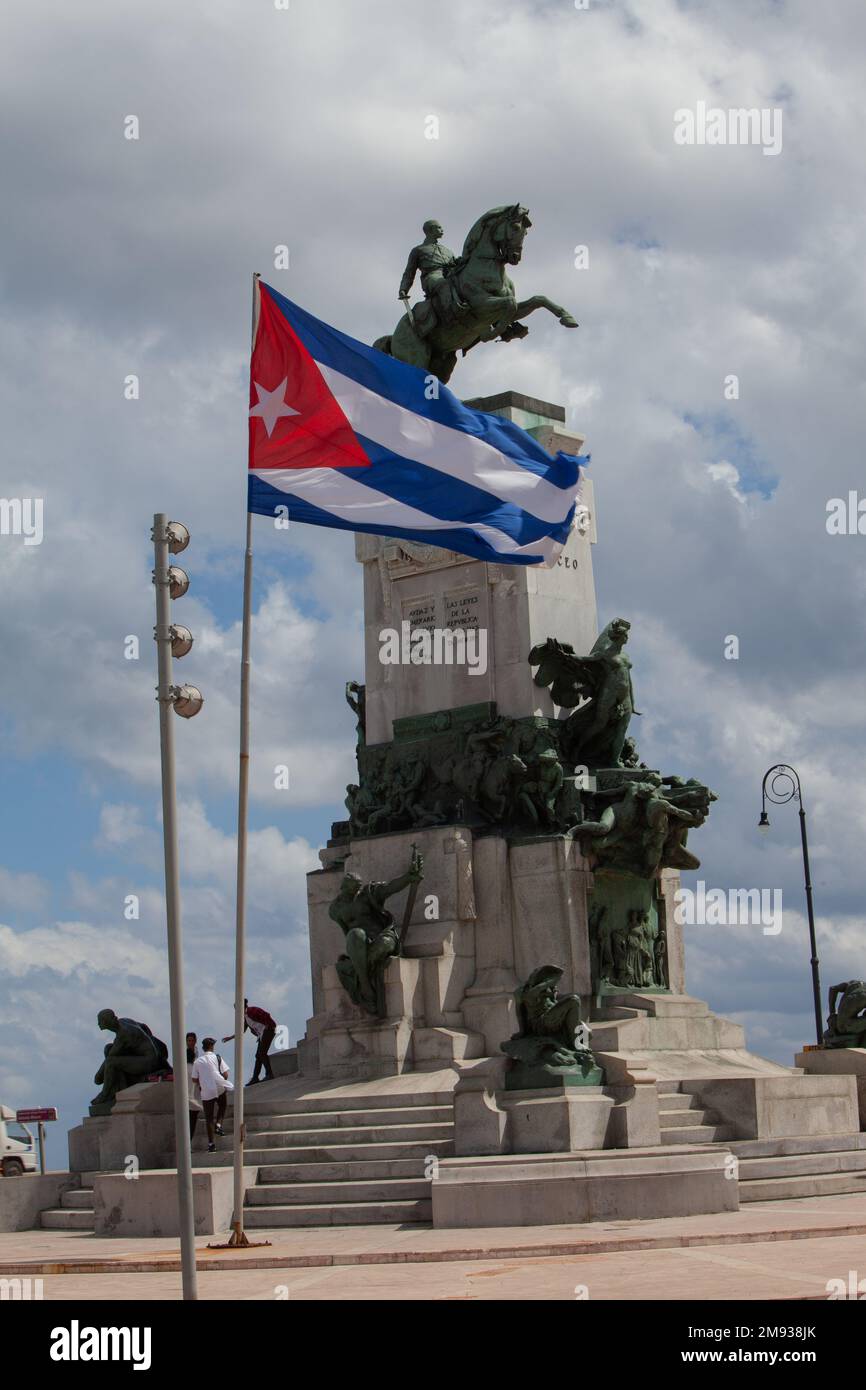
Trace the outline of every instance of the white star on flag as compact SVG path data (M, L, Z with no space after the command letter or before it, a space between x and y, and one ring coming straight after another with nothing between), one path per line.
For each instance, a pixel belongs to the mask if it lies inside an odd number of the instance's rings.
M270 438L276 423L281 417L290 417L301 413L287 405L285 401L285 394L288 378L286 377L274 391L268 391L256 381L255 385L258 396L258 403L248 411L250 416L261 418L264 424L269 438Z

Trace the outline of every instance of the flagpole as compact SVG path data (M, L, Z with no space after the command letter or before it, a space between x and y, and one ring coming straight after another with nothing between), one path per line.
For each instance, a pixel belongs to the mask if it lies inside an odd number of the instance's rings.
M248 1245L243 1224L244 1196L244 1065L243 1054L244 1032L246 877L250 728L249 705L252 577L252 514L247 501L244 573L241 668L236 901L236 920L234 1094L233 1218L230 1245ZM259 273L253 275L251 354L254 349L259 313Z

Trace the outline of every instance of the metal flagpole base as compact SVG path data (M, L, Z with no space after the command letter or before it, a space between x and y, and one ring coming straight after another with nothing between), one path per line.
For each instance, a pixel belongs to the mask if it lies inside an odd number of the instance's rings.
M231 1235L227 1242L218 1244L208 1244L207 1249L255 1248L269 1246L273 1243L267 1240L251 1242L246 1235L239 1222L233 1222Z

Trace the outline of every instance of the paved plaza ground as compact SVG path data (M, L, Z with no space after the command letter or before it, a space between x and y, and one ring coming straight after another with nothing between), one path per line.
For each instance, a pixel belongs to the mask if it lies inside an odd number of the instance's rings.
M737 1212L650 1221L626 1221L569 1226L459 1230L385 1226L256 1231L250 1237L273 1243L244 1251L208 1251L208 1236L197 1239L199 1298L241 1300L647 1300L826 1300L829 1280L863 1279L866 1297L866 1193L749 1205ZM42 1278L45 1300L177 1299L180 1295L178 1240L98 1237L85 1232L39 1231L0 1234L0 1276L29 1275Z

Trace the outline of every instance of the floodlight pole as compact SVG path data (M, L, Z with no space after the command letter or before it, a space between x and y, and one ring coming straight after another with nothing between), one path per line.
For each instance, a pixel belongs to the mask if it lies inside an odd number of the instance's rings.
M156 592L156 639L158 659L157 699L159 707L168 956L178 1204L183 1294L184 1301L197 1299L188 1082L186 1047L177 833L173 695L169 533L166 514L155 514L153 532L155 558L154 581Z

